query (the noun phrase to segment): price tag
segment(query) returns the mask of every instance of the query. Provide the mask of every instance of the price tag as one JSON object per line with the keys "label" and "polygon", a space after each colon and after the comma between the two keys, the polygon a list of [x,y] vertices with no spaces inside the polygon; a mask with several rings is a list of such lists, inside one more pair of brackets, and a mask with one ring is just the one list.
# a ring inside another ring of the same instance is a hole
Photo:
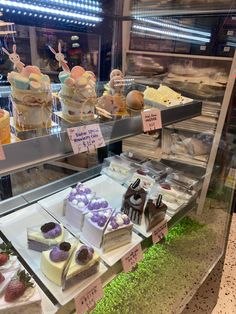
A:
{"label": "price tag", "polygon": [[143,259],[143,254],[142,249],[140,244],[138,244],[124,256],[121,260],[124,272],[128,272],[132,270],[137,264],[137,263]]}
{"label": "price tag", "polygon": [[91,124],[93,125],[88,125],[72,128],[68,128],[67,131],[72,147],[74,154],[82,153],[85,152],[90,151],[97,148],[105,146],[105,142],[100,128],[99,124]]}
{"label": "price tag", "polygon": [[225,52],[229,52],[230,51],[230,47],[226,47],[228,46],[224,47],[223,51]]}
{"label": "price tag", "polygon": [[145,132],[153,131],[154,130],[160,129],[162,128],[161,113],[159,109],[149,109],[151,110],[146,110],[141,113],[142,114],[143,130]]}
{"label": "price tag", "polygon": [[200,46],[200,50],[202,51],[206,51],[206,46],[205,45],[203,46],[204,45]]}
{"label": "price tag", "polygon": [[3,148],[1,144],[1,141],[0,144],[0,161],[3,160],[5,160],[6,159],[5,154]]}
{"label": "price tag", "polygon": [[166,236],[168,234],[168,230],[167,221],[163,221],[154,228],[152,234],[152,240],[154,244],[155,244],[162,240],[164,236]]}
{"label": "price tag", "polygon": [[96,305],[96,304],[103,296],[103,291],[102,284],[100,279],[99,279],[94,282],[87,288],[78,296],[75,299],[76,313],[79,314],[83,314],[94,309]]}
{"label": "price tag", "polygon": [[228,36],[233,36],[234,35],[234,31],[232,30],[228,30],[227,33]]}

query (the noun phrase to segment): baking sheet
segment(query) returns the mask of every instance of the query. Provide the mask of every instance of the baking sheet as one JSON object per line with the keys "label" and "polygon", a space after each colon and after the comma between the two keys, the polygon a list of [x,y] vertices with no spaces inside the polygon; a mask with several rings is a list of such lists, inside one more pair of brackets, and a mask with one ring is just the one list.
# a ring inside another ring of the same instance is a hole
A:
{"label": "baking sheet", "polygon": [[[107,269],[101,262],[99,271],[94,275],[73,286],[65,291],[62,291],[61,287],[58,286],[46,278],[42,272],[40,268],[40,259],[41,253],[28,249],[27,238],[27,228],[33,226],[41,225],[47,222],[55,220],[38,204],[34,204],[17,211],[2,218],[0,222],[0,228],[1,230],[16,249],[29,266],[47,288],[54,296],[61,305],[65,305],[67,303],[79,294],[85,289],[94,281],[102,276],[107,270]],[[65,230],[66,236],[66,240],[72,238],[71,234]]]}

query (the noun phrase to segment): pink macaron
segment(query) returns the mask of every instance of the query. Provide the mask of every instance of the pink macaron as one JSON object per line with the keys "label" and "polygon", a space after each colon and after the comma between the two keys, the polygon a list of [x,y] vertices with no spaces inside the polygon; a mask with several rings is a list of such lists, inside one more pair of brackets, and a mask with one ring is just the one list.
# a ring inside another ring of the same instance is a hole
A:
{"label": "pink macaron", "polygon": [[32,73],[40,75],[41,73],[40,69],[36,66],[27,66],[22,70],[21,74],[26,77],[29,77]]}
{"label": "pink macaron", "polygon": [[79,66],[75,66],[71,71],[71,77],[76,80],[84,74],[85,72],[84,68],[83,68]]}

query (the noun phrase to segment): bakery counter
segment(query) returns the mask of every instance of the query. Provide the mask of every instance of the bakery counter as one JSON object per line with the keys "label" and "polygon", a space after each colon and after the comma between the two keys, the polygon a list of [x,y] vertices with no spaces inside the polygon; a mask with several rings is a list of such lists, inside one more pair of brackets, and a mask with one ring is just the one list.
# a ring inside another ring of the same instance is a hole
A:
{"label": "bakery counter", "polygon": [[[45,129],[41,129],[37,131],[19,131],[16,133],[18,140],[14,143],[3,146],[6,159],[1,161],[0,162],[0,176],[24,169],[44,163],[47,161],[55,160],[73,155],[72,148],[67,133],[66,128],[84,125],[86,123],[74,124],[64,123],[60,125],[59,120],[51,128]],[[132,117],[120,117],[108,122],[103,122],[98,119],[89,123],[99,123],[100,125],[103,136],[107,145],[123,139],[132,136],[142,133],[143,129],[141,115],[139,115]],[[201,114],[202,104],[200,101],[193,101],[185,105],[181,105],[169,108],[161,109],[162,126],[166,126],[178,122],[197,116]]]}

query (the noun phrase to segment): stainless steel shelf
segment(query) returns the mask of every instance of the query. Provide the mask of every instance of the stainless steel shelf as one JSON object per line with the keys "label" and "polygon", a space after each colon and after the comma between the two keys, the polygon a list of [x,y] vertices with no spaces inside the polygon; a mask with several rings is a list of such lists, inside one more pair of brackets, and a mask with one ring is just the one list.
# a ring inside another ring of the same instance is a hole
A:
{"label": "stainless steel shelf", "polygon": [[[0,176],[45,163],[45,162],[62,158],[73,155],[72,149],[66,130],[70,125],[63,124],[63,126],[60,126],[61,132],[58,133],[58,127],[54,127],[49,130],[40,130],[40,133],[28,132],[22,132],[18,133],[18,136],[23,139],[22,141],[4,146],[4,151],[6,156],[6,160],[0,161]],[[104,123],[100,123],[102,133],[107,145],[118,141],[128,137],[142,133],[142,120],[140,115],[133,117],[128,117]],[[178,106],[161,110],[162,124],[164,126],[191,118],[201,114],[202,103],[198,101],[193,101],[192,103],[185,105]],[[97,124],[98,121],[92,122]]]}

